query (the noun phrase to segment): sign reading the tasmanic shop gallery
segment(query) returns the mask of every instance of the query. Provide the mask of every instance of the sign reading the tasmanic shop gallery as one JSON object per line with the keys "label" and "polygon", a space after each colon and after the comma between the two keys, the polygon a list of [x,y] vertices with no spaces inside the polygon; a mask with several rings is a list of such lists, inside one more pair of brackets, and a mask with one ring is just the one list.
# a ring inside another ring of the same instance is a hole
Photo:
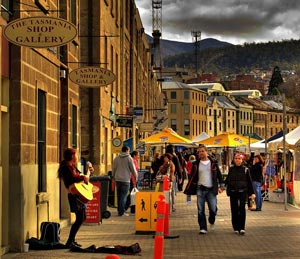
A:
{"label": "sign reading the tasmanic shop gallery", "polygon": [[71,41],[75,38],[77,34],[77,30],[75,25],[63,19],[53,17],[41,16],[31,17],[14,20],[7,25],[4,30],[4,34],[7,39],[11,42],[17,45],[35,48],[44,48],[61,46],[66,44]]}
{"label": "sign reading the tasmanic shop gallery", "polygon": [[86,66],[88,67],[82,67],[74,70],[69,73],[69,79],[73,82],[81,86],[95,88],[100,86],[104,86],[112,83],[116,78],[115,74],[113,73],[109,70],[103,68],[90,66]]}

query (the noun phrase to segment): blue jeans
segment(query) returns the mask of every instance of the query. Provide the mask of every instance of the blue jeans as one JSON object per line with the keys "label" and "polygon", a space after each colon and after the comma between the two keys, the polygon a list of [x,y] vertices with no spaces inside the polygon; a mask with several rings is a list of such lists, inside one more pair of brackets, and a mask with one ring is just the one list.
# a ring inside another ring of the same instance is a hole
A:
{"label": "blue jeans", "polygon": [[125,213],[126,209],[126,204],[127,198],[129,191],[130,187],[130,183],[124,182],[122,182],[116,181],[117,193],[118,211],[118,215],[121,216]]}
{"label": "blue jeans", "polygon": [[262,208],[262,202],[261,187],[261,183],[256,181],[253,181],[253,186],[256,197],[255,199],[256,205],[256,209],[257,209],[261,210]]}
{"label": "blue jeans", "polygon": [[207,200],[209,211],[209,215],[208,220],[210,224],[214,224],[215,223],[215,219],[217,212],[217,198],[213,191],[211,190],[204,190],[199,187],[201,186],[198,186],[197,193],[197,198],[198,218],[198,223],[201,231],[202,230],[207,230],[207,224],[205,212],[205,203]]}

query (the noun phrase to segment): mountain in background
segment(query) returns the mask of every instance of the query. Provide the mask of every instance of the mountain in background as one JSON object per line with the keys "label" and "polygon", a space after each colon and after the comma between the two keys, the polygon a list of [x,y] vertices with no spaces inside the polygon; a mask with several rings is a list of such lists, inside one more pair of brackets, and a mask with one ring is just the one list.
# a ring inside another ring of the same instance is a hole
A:
{"label": "mountain in background", "polygon": [[[224,76],[228,78],[232,75],[237,74],[247,74],[260,71],[266,74],[278,66],[285,75],[285,83],[281,86],[280,91],[285,94],[289,106],[300,109],[300,40],[288,40],[258,43],[245,43],[242,45],[234,45],[226,42],[222,42],[214,39],[205,39],[200,41],[200,50],[198,54],[198,73],[212,74],[216,75],[220,78]],[[163,69],[172,68],[184,68],[191,71],[195,71],[195,58],[194,43],[188,43],[165,40],[161,40],[161,49],[163,60]],[[147,35],[149,44],[152,44],[152,37]]]}
{"label": "mountain in background", "polygon": [[[181,42],[174,41],[161,39],[160,43],[161,45],[161,53],[163,58],[176,55],[179,54],[185,53],[194,52],[194,44],[192,41],[191,43]],[[208,38],[200,41],[200,51],[203,50],[211,48],[218,48],[230,46],[234,46],[234,45],[227,42],[220,41],[212,38]],[[152,44],[153,40],[153,38],[147,34],[147,39],[150,44]]]}
{"label": "mountain in background", "polygon": [[[242,45],[234,45],[227,42],[223,42],[212,38],[200,40],[200,49],[198,53],[198,65],[199,73],[212,73],[220,76],[224,76],[232,74],[247,73],[257,69],[269,71],[272,71],[275,66],[277,66],[282,70],[287,70],[300,71],[300,40],[288,40],[259,43],[245,43]],[[195,69],[195,54],[194,43],[187,43],[161,39],[161,50],[164,68],[171,67],[185,68],[193,70]],[[148,42],[151,44],[153,40],[151,36],[147,35]]]}

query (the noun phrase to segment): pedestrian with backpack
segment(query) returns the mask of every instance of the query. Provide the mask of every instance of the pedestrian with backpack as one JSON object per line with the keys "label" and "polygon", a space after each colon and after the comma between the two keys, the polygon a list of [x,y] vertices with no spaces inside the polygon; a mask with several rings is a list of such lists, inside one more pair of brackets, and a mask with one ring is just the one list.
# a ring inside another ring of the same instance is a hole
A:
{"label": "pedestrian with backpack", "polygon": [[230,198],[231,216],[232,225],[233,229],[236,234],[245,235],[245,229],[246,213],[245,204],[248,196],[255,200],[255,195],[250,174],[250,170],[243,164],[243,155],[240,153],[236,153],[234,157],[233,164],[229,169],[228,175],[225,181],[225,185],[227,186],[227,194]]}
{"label": "pedestrian with backpack", "polygon": [[66,243],[66,247],[71,248],[75,246],[80,247],[82,246],[75,241],[76,235],[82,224],[86,218],[86,206],[83,202],[78,199],[78,196],[72,194],[69,188],[72,184],[82,182],[88,183],[90,175],[90,171],[88,171],[86,175],[81,174],[79,170],[76,167],[78,160],[76,152],[76,149],[71,148],[67,148],[64,152],[64,160],[60,163],[58,171],[58,178],[63,181],[68,193],[68,199],[70,207],[71,212],[75,213],[76,219],[70,230],[69,237]]}

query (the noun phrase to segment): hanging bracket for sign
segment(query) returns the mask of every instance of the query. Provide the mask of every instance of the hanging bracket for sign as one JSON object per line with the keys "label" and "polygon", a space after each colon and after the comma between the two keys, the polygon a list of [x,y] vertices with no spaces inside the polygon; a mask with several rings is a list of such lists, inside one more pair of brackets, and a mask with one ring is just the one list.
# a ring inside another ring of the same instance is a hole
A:
{"label": "hanging bracket for sign", "polygon": [[18,9],[14,9],[13,11],[7,9],[5,6],[1,5],[1,9],[4,11],[0,10],[0,12],[6,12],[11,16],[14,16],[12,15],[16,12],[20,13],[23,12],[31,13],[29,12],[41,12],[41,11],[46,14],[56,12],[65,12],[65,10],[50,10],[49,7],[50,9],[49,5],[44,3],[39,0],[35,0],[36,5],[40,7],[38,8],[35,6],[17,1],[18,4],[20,4],[37,9],[38,10],[27,10],[21,9],[23,10]]}
{"label": "hanging bracket for sign", "polygon": [[91,64],[89,65],[96,64],[108,64],[108,62],[80,62],[71,61],[67,62],[63,62],[61,63],[71,64],[69,63],[73,64],[71,63],[84,64]]}
{"label": "hanging bracket for sign", "polygon": [[106,38],[111,37],[121,37],[118,35],[78,35],[79,39],[81,37],[94,38],[106,37],[104,38],[108,37]]}
{"label": "hanging bracket for sign", "polygon": [[[1,8],[4,10],[0,10],[0,12],[6,12],[10,14],[12,17],[13,13],[18,12],[18,13],[25,12],[29,13],[32,12],[41,12],[41,10],[19,10],[19,9],[11,11],[8,10],[2,6]],[[56,12],[65,12],[65,10],[47,10],[47,13]]]}

